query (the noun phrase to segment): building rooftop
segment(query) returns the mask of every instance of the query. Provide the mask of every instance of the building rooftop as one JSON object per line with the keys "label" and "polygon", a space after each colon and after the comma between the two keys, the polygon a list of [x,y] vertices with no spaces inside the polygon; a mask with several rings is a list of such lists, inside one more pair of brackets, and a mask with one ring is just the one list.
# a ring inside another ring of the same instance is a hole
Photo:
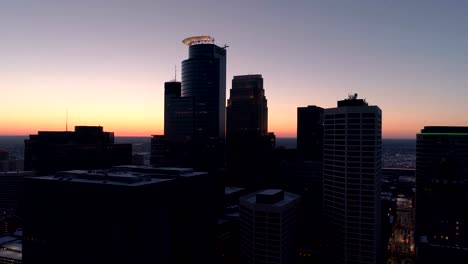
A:
{"label": "building rooftop", "polygon": [[353,106],[368,106],[368,104],[365,99],[358,99],[358,94],[356,93],[353,95],[348,95],[348,98],[343,100],[338,101],[337,104],[338,107]]}
{"label": "building rooftop", "polygon": [[136,172],[118,171],[114,171],[110,172],[105,170],[98,171],[76,170],[69,171],[65,171],[56,173],[55,175],[38,177],[34,177],[34,179],[41,180],[63,181],[89,183],[109,185],[116,185],[139,186],[147,184],[151,184],[171,180],[169,179],[162,179],[155,177],[153,179],[153,175]]}
{"label": "building rooftop", "polygon": [[282,190],[276,189],[267,189],[251,194],[241,197],[240,200],[251,204],[264,204],[269,206],[278,207],[282,207],[294,201],[299,200],[300,196],[292,193],[286,192]]}
{"label": "building rooftop", "polygon": [[241,192],[241,191],[245,190],[245,188],[235,187],[231,187],[227,186],[229,187],[225,187],[225,194],[227,195],[232,194],[237,192]]}
{"label": "building rooftop", "polygon": [[124,165],[120,166],[115,166],[108,170],[73,170],[57,172],[55,175],[44,176],[40,177],[34,177],[34,179],[43,180],[48,180],[90,183],[112,185],[120,185],[137,186],[172,180],[178,178],[188,178],[203,175],[207,175],[207,172],[201,172],[195,171],[191,168],[165,167],[137,166],[131,165]]}
{"label": "building rooftop", "polygon": [[162,177],[166,178],[167,176],[174,177],[190,177],[202,175],[206,175],[206,172],[201,172],[195,171],[191,168],[171,167],[162,167],[142,166],[126,165],[121,166],[115,166],[110,169],[110,171],[116,171],[121,170],[119,171],[137,172],[146,174],[150,174],[154,177]]}
{"label": "building rooftop", "polygon": [[210,36],[194,36],[185,39],[182,41],[184,45],[190,46],[200,44],[213,44],[215,39]]}
{"label": "building rooftop", "polygon": [[255,79],[262,78],[262,75],[260,74],[250,74],[246,75],[243,75],[233,76],[233,79]]}
{"label": "building rooftop", "polygon": [[12,241],[17,240],[17,238],[9,236],[4,236],[0,237],[0,246],[1,246],[6,243],[8,243]]}
{"label": "building rooftop", "polygon": [[1,250],[0,248],[0,259],[4,258],[5,259],[22,260],[22,254],[21,252],[17,252],[9,250]]}
{"label": "building rooftop", "polygon": [[2,236],[4,237],[0,237],[0,259],[5,259],[22,260],[22,241],[19,239],[14,237],[8,236]]}
{"label": "building rooftop", "polygon": [[468,127],[456,126],[425,126],[418,135],[422,135],[426,136],[428,135],[432,135],[445,136],[443,135],[452,136],[468,136]]}

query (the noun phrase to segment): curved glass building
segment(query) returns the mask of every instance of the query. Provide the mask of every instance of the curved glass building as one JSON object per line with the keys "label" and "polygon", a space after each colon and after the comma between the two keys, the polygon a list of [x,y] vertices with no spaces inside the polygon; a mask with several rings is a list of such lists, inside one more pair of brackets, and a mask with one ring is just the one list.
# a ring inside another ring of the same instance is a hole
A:
{"label": "curved glass building", "polygon": [[224,139],[225,135],[226,74],[226,50],[214,44],[211,38],[202,41],[196,40],[190,41],[191,38],[184,40],[185,44],[189,45],[189,59],[182,61],[182,82],[181,97],[191,97],[194,101],[193,137],[201,139],[216,138]]}

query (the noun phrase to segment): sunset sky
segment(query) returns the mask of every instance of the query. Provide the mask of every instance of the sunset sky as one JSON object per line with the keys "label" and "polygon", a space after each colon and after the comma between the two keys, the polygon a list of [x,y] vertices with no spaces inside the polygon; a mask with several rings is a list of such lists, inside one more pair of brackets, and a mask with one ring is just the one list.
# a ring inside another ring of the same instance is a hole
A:
{"label": "sunset sky", "polygon": [[357,93],[371,104],[379,106],[383,112],[383,138],[412,138],[424,125],[449,125],[468,126],[468,1],[272,1],[205,1],[85,0],[76,1],[30,0],[2,0],[0,4],[0,135],[25,135],[35,133],[39,130],[65,130],[66,108],[69,112],[69,128],[78,125],[102,125],[106,131],[114,131],[117,136],[149,136],[163,132],[163,83],[174,78],[174,65],[178,67],[177,78],[180,79],[180,64],[188,55],[188,48],[181,43],[184,38],[197,35],[212,35],[219,46],[227,44],[227,99],[233,75],[262,74],[269,108],[269,130],[281,137],[294,137],[296,133],[296,110],[298,106],[316,105],[327,108],[336,106],[336,102],[351,93]]}

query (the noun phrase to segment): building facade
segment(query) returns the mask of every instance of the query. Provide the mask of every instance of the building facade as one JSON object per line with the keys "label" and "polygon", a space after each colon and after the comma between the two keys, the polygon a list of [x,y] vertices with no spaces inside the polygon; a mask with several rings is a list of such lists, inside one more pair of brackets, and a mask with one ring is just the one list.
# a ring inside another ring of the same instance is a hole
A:
{"label": "building facade", "polygon": [[416,230],[417,262],[422,263],[468,263],[468,139],[468,127],[441,127],[429,126],[423,129],[417,135],[416,162]]}
{"label": "building facade", "polygon": [[244,196],[240,198],[240,222],[241,232],[240,236],[241,248],[241,263],[295,263],[298,259],[298,252],[296,243],[297,207],[300,200],[299,196],[295,194],[276,189],[268,189]]}
{"label": "building facade", "polygon": [[315,106],[309,106],[305,107],[297,107],[297,150],[299,155],[303,158],[307,160],[314,160],[318,161],[322,160],[323,154],[323,108]]}
{"label": "building facade", "polygon": [[267,101],[265,96],[265,92],[263,88],[263,80],[262,75],[259,74],[255,75],[234,76],[232,83],[232,88],[230,91],[230,98],[228,99],[227,112],[227,136],[234,135],[237,133],[248,132],[256,133],[260,135],[265,135],[268,131],[268,112]]}
{"label": "building facade", "polygon": [[381,144],[381,133],[382,111],[376,106],[369,106],[365,100],[359,99],[355,95],[338,102],[338,107],[324,110],[324,116],[325,128],[324,132],[323,189],[323,207],[325,226],[323,238],[324,246],[324,263],[379,263],[380,253],[380,204],[382,155]]}
{"label": "building facade", "polygon": [[[226,49],[214,44],[214,39],[208,36],[184,38],[183,43],[189,46],[189,58],[182,62],[182,82],[165,82],[164,137],[153,138],[158,142],[153,145],[159,148],[152,152],[152,164],[173,166],[176,161],[175,165],[206,170],[211,170],[224,167],[225,129],[226,81]],[[164,161],[168,163],[157,164]]]}
{"label": "building facade", "polygon": [[261,74],[250,75],[234,76],[227,107],[226,159],[227,175],[226,184],[245,187],[257,187],[267,180],[263,176],[272,174],[268,171],[271,167],[272,152],[275,146],[275,137],[273,133],[268,133],[268,112],[267,101],[263,87],[263,79]]}
{"label": "building facade", "polygon": [[185,168],[155,168],[140,166],[117,166],[108,170],[96,171],[80,170],[60,172],[54,175],[29,178],[25,181],[26,195],[24,205],[24,247],[23,256],[25,263],[69,263],[73,264],[94,263],[213,263],[216,255],[215,247],[216,239],[216,218],[212,185],[213,181],[208,173]]}
{"label": "building facade", "polygon": [[192,140],[194,116],[194,97],[181,97],[181,82],[172,81],[172,82],[165,82],[164,119],[164,135],[166,139],[172,142],[186,142]]}
{"label": "building facade", "polygon": [[225,117],[226,95],[226,49],[215,45],[214,41],[211,37],[207,37],[204,41],[198,41],[194,38],[185,39],[184,43],[189,46],[189,58],[182,62],[182,73],[181,98],[191,97],[194,101],[193,137],[202,139],[211,138],[225,138]]}

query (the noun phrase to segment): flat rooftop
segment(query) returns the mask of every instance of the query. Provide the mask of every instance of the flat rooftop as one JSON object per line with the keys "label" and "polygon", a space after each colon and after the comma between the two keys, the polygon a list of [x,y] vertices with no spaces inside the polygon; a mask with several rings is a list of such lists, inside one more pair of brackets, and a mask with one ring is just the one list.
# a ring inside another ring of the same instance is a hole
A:
{"label": "flat rooftop", "polygon": [[266,189],[268,190],[263,190],[255,193],[244,196],[240,198],[241,201],[252,204],[265,205],[275,207],[282,207],[288,205],[288,204],[297,200],[301,197],[300,196],[292,193],[286,192],[282,190],[276,189]]}
{"label": "flat rooftop", "polygon": [[245,188],[236,187],[232,187],[228,186],[226,187],[225,188],[225,193],[226,195],[231,194],[245,190]]}
{"label": "flat rooftop", "polygon": [[43,180],[75,182],[88,183],[101,184],[106,185],[139,186],[148,184],[152,184],[160,182],[168,181],[171,179],[161,179],[153,176],[153,175],[136,172],[120,171],[114,171],[110,172],[105,170],[99,171],[77,170],[67,171],[59,172],[54,175],[49,176],[35,177],[31,179]]}
{"label": "flat rooftop", "polygon": [[191,168],[169,167],[133,166],[135,165],[124,165],[120,166],[115,166],[108,170],[73,170],[57,172],[55,175],[44,176],[40,177],[34,177],[34,179],[41,180],[66,181],[71,182],[78,182],[99,184],[112,185],[119,185],[136,186],[172,180],[179,178],[188,178],[203,175],[207,175],[207,172],[201,172],[195,171]]}
{"label": "flat rooftop", "polygon": [[22,260],[22,253],[9,250],[2,250],[0,247],[0,259],[9,259],[18,260]]}
{"label": "flat rooftop", "polygon": [[125,165],[120,166],[115,166],[110,169],[110,171],[125,171],[136,172],[153,175],[155,177],[162,177],[167,178],[168,176],[177,177],[191,177],[195,176],[204,175],[208,172],[201,172],[195,171],[191,168],[175,167],[159,167],[145,166]]}
{"label": "flat rooftop", "polygon": [[0,237],[0,259],[5,259],[22,260],[22,241],[19,239],[14,237],[8,236],[2,236],[4,237]]}

